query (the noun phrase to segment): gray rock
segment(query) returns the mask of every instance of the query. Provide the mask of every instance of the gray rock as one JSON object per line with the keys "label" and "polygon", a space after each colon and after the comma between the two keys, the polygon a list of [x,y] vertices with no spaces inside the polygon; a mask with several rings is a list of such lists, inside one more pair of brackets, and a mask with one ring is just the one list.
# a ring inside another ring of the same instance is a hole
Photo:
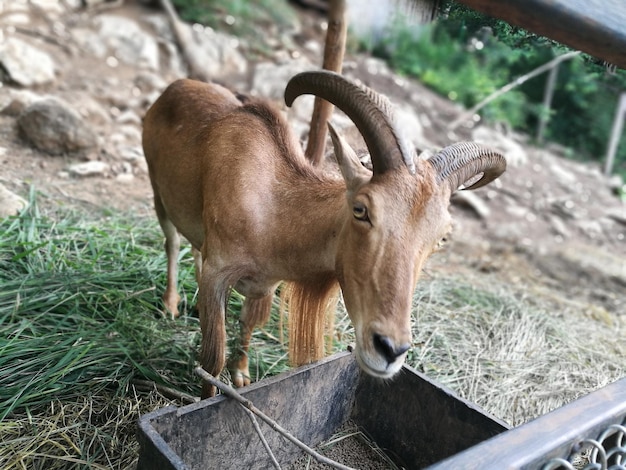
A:
{"label": "gray rock", "polygon": [[143,71],[138,73],[134,80],[135,87],[136,85],[142,93],[161,92],[167,86],[167,82],[160,76],[154,73]]}
{"label": "gray rock", "polygon": [[453,196],[451,200],[454,204],[466,207],[474,212],[479,218],[484,220],[488,218],[490,214],[490,209],[483,199],[475,193],[467,191],[458,191],[453,194]]}
{"label": "gray rock", "polygon": [[9,216],[16,215],[23,209],[27,206],[27,201],[21,197],[14,193],[8,190],[4,185],[0,184],[0,218],[4,218]]}
{"label": "gray rock", "polygon": [[520,166],[526,164],[528,160],[527,152],[523,148],[522,146],[510,138],[505,136],[499,132],[486,126],[480,126],[472,131],[472,140],[491,147],[502,152],[506,158],[508,164],[513,167]]}
{"label": "gray rock", "polygon": [[[271,62],[263,62],[256,65],[251,89],[251,93],[257,96],[276,100],[282,102],[285,88],[289,79],[298,73],[305,71],[320,68],[314,66],[306,58],[290,61],[278,64]],[[299,103],[300,97],[294,104]]]}
{"label": "gray rock", "polygon": [[394,103],[396,127],[402,136],[414,144],[416,148],[424,148],[426,140],[424,136],[423,127],[418,116],[415,112],[414,108],[409,105],[404,104]]}
{"label": "gray rock", "polygon": [[90,54],[97,58],[104,59],[108,53],[108,49],[106,44],[97,33],[90,29],[84,28],[73,28],[72,35],[79,45],[82,51]]}
{"label": "gray rock", "polygon": [[119,183],[126,184],[130,184],[134,182],[135,178],[133,174],[131,173],[119,173],[115,178],[115,180]]}
{"label": "gray rock", "polygon": [[15,37],[9,37],[0,43],[0,64],[10,79],[21,86],[28,87],[50,83],[55,80],[55,65],[51,57],[46,53]]}
{"label": "gray rock", "polygon": [[135,112],[130,110],[127,110],[120,113],[115,119],[117,123],[122,124],[134,124],[140,126],[142,122],[141,118]]}
{"label": "gray rock", "polygon": [[[112,55],[121,62],[131,65],[136,65],[154,70],[158,70],[159,66],[159,52],[158,45],[155,39],[141,28],[138,23],[130,19],[115,15],[101,15],[96,18],[96,23],[98,27],[99,37],[96,41],[103,41]],[[93,40],[88,34],[87,38],[90,43],[87,45],[90,50],[97,50],[101,47],[97,44],[90,44]]]}
{"label": "gray rock", "polygon": [[193,53],[197,56],[198,63],[206,65],[206,72],[212,80],[219,80],[227,78],[237,78],[245,76],[248,66],[248,62],[239,51],[240,40],[236,37],[214,31],[212,28],[198,26],[191,27],[191,45]]}
{"label": "gray rock", "polygon": [[581,219],[574,221],[574,224],[590,238],[597,238],[603,236],[603,229],[601,223],[597,220],[593,220]]}
{"label": "gray rock", "polygon": [[[205,67],[204,71],[211,80],[236,79],[246,76],[248,68],[248,62],[240,51],[241,40],[237,37],[216,31],[209,27],[205,27],[199,24],[191,25],[185,23],[181,25],[181,32],[185,37],[191,51],[197,62]],[[152,15],[146,18],[146,22],[150,24],[160,38],[165,40],[161,43],[169,56],[169,68],[178,76],[186,76],[185,67],[175,44],[176,40],[168,22],[164,17]],[[235,88],[239,88],[239,84],[229,83]]]}
{"label": "gray rock", "polygon": [[83,177],[94,176],[103,176],[109,172],[110,166],[106,162],[98,161],[89,161],[71,165],[68,169],[70,175]]}
{"label": "gray rock", "polygon": [[549,215],[549,219],[551,227],[555,233],[555,234],[559,235],[564,238],[571,238],[571,231],[567,227],[563,220],[559,217],[554,215]]}
{"label": "gray rock", "polygon": [[16,117],[24,111],[24,109],[36,101],[40,100],[41,96],[34,93],[28,90],[19,90],[7,87],[0,87],[0,114]]}
{"label": "gray rock", "polygon": [[144,159],[142,148],[138,146],[122,146],[118,148],[118,154],[121,159],[126,162],[135,163]]}
{"label": "gray rock", "polygon": [[626,226],[626,205],[609,208],[606,212],[606,216],[612,219],[621,224]]}
{"label": "gray rock", "polygon": [[559,164],[558,161],[553,161],[549,166],[548,170],[558,181],[562,186],[567,187],[571,186],[577,182],[577,178],[575,174],[569,171],[563,167],[563,165]]}
{"label": "gray rock", "polygon": [[626,263],[618,256],[614,256],[610,251],[604,250],[596,246],[575,242],[569,242],[546,256],[537,257],[536,261],[540,268],[553,278],[566,282],[575,283],[580,286],[589,285],[595,285],[602,289],[612,290],[612,288],[621,289],[626,285]]}
{"label": "gray rock", "polygon": [[57,99],[49,98],[37,101],[26,108],[19,116],[17,122],[23,137],[39,149],[51,155],[55,155],[79,151],[97,146],[97,136],[80,115],[73,108]]}

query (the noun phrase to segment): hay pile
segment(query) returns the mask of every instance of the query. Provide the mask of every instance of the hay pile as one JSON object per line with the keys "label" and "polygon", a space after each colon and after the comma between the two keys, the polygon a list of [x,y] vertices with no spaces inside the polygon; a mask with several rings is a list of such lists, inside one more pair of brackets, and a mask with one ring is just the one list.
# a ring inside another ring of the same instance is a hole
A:
{"label": "hay pile", "polygon": [[509,285],[499,284],[491,279],[473,279],[473,284],[462,278],[434,277],[423,284],[415,298],[416,320],[413,329],[418,347],[414,348],[410,363],[494,415],[515,426],[546,413],[624,376],[626,368],[626,347],[623,342],[624,327],[619,316],[599,321],[585,312],[557,302],[528,294],[521,286],[519,291]]}

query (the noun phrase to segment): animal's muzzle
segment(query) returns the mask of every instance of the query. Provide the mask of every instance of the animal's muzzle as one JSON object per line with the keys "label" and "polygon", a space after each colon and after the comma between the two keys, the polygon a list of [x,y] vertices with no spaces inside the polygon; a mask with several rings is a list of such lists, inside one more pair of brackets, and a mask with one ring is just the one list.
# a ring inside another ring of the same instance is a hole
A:
{"label": "animal's muzzle", "polygon": [[373,343],[376,351],[384,357],[389,365],[392,363],[400,356],[407,352],[410,347],[410,343],[404,343],[397,346],[388,336],[384,336],[379,334],[373,334]]}

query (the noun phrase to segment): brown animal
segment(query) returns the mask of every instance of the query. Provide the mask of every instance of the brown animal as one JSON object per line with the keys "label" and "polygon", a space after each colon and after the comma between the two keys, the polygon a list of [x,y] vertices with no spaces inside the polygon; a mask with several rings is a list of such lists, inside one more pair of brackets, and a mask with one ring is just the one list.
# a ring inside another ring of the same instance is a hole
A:
{"label": "brown animal", "polygon": [[[225,364],[225,308],[231,286],[246,297],[241,314],[241,349],[233,352],[228,364],[235,386],[249,384],[247,349],[253,328],[268,318],[273,293],[281,281],[288,281],[290,317],[290,352],[293,363],[302,364],[322,357],[324,313],[340,286],[356,335],[356,356],[364,372],[383,378],[391,377],[400,369],[411,343],[410,315],[412,294],[423,264],[450,230],[449,201],[451,193],[478,174],[483,176],[470,187],[486,185],[506,169],[502,155],[473,143],[451,145],[427,161],[418,159],[413,148],[396,132],[389,102],[384,97],[329,71],[299,73],[289,81],[284,95],[288,105],[300,94],[313,94],[330,101],[350,117],[363,136],[373,162],[373,173],[362,166],[351,147],[330,127],[334,150],[343,178],[331,178],[311,165],[280,111],[265,101],[239,97],[221,86],[184,79],[172,83],[148,111],[144,121],[143,145],[153,189],[157,216],[165,234],[169,276],[163,302],[173,316],[178,316],[176,279],[179,232],[189,240],[196,252],[196,273],[199,285],[198,307],[202,332],[201,364],[210,374],[218,375]],[[202,396],[213,396],[215,389],[206,385]]]}

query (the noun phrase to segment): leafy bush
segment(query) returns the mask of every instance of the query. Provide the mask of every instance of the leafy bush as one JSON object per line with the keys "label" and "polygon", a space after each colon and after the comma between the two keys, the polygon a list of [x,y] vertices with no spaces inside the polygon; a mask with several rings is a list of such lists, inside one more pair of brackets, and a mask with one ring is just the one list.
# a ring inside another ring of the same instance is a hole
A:
{"label": "leafy bush", "polygon": [[259,0],[255,1],[241,0],[173,0],[174,5],[178,9],[181,19],[210,26],[216,29],[224,30],[241,37],[247,38],[254,42],[263,42],[267,33],[267,29],[273,25],[286,26],[294,22],[295,14],[291,8],[285,8],[283,0]]}
{"label": "leafy bush", "polygon": [[[501,87],[569,50],[561,45],[451,2],[443,10],[447,13],[432,25],[423,28],[418,34],[399,20],[391,27],[382,43],[374,48],[374,53],[386,59],[396,71],[416,78],[439,93],[466,106],[471,107]],[[620,71],[611,75],[595,60],[583,54],[560,65],[551,110],[543,110],[542,102],[547,73],[532,79],[497,99],[481,110],[482,117],[488,121],[505,121],[518,130],[534,135],[540,116],[548,112],[550,119],[545,137],[573,149],[578,158],[604,159],[619,93],[626,90],[626,72]],[[626,174],[626,141],[619,148],[616,158],[616,171]]]}
{"label": "leafy bush", "polygon": [[[445,29],[436,26],[424,28],[421,35],[417,37],[414,32],[398,23],[383,42],[373,52],[386,58],[395,70],[406,75],[418,77],[422,82],[436,91],[454,101],[458,101],[467,107],[471,107],[507,83],[508,75],[506,65],[511,59],[502,45],[497,43],[489,55],[477,48],[465,45],[452,37]],[[485,117],[492,121],[507,121],[516,127],[524,124],[528,110],[524,95],[516,90],[507,94],[494,105],[487,106],[484,111]]]}

